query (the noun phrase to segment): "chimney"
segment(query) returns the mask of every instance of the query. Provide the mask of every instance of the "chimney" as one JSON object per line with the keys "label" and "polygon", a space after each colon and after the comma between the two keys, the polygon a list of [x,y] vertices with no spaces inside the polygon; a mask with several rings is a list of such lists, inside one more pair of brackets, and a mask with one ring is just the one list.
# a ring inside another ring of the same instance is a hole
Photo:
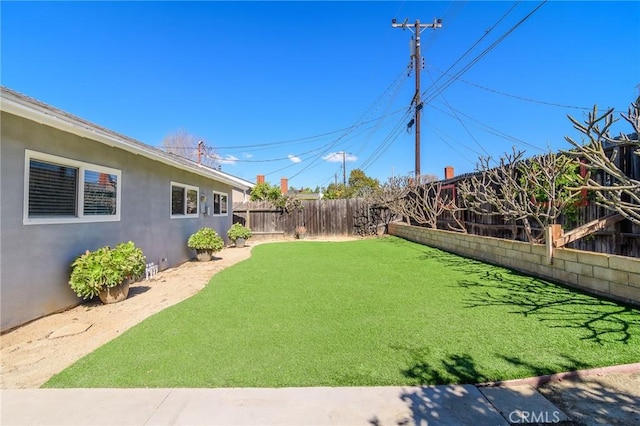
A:
{"label": "chimney", "polygon": [[263,175],[257,175],[256,180],[256,184],[261,184],[265,183],[265,176]]}
{"label": "chimney", "polygon": [[446,166],[444,170],[445,176],[445,180],[448,179],[450,179],[454,177],[454,167],[452,166]]}
{"label": "chimney", "polygon": [[288,193],[288,179],[284,177],[282,178],[281,179],[281,184],[280,182],[281,192],[284,196],[285,195]]}

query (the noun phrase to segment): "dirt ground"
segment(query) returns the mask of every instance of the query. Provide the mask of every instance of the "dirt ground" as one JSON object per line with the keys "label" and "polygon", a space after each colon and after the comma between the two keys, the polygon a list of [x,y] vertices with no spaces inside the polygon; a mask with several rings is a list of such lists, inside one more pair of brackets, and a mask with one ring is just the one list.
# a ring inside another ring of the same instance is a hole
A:
{"label": "dirt ground", "polygon": [[55,374],[61,371],[82,357],[98,348],[148,317],[195,294],[203,288],[215,273],[250,256],[250,245],[243,248],[226,248],[216,254],[216,258],[209,262],[188,262],[161,272],[148,281],[144,280],[131,285],[128,298],[123,302],[105,305],[98,300],[86,302],[74,308],[38,319],[4,334],[0,336],[1,371],[0,388],[38,388]]}
{"label": "dirt ground", "polygon": [[[216,254],[216,258],[210,262],[189,262],[159,273],[150,280],[137,282],[130,287],[129,297],[123,302],[105,305],[98,301],[90,301],[68,310],[39,319],[0,335],[0,389],[38,388],[54,375],[148,317],[195,294],[203,288],[214,274],[249,257],[251,249],[260,242],[254,242],[243,248],[228,247]],[[606,374],[596,374],[583,378],[579,381],[566,380],[554,381],[539,387],[540,392],[568,415],[574,425],[625,424],[640,424],[640,370],[630,372]]]}
{"label": "dirt ground", "polygon": [[570,380],[552,381],[538,388],[539,392],[553,403],[573,420],[571,424],[591,426],[600,425],[640,425],[640,370],[635,372],[598,374],[585,377],[578,380]]}

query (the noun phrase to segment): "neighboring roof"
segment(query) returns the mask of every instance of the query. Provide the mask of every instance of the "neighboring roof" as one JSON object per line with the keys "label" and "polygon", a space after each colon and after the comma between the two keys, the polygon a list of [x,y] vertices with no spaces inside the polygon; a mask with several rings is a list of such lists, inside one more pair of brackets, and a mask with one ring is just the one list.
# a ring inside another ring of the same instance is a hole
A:
{"label": "neighboring roof", "polygon": [[167,153],[159,149],[107,129],[29,97],[0,85],[0,110],[21,117],[83,137],[145,157],[171,166],[210,178],[242,190],[253,188],[253,183],[229,174],[197,163],[176,155]]}
{"label": "neighboring roof", "polygon": [[289,190],[287,194],[288,195],[297,199],[302,200],[315,200],[323,198],[321,193],[312,193],[304,192],[293,190]]}

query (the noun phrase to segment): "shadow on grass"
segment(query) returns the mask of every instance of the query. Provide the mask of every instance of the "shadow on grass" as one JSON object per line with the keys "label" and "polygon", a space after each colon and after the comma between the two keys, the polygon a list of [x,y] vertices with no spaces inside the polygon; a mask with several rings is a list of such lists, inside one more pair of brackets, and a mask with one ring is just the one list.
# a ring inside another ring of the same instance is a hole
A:
{"label": "shadow on grass", "polygon": [[421,255],[419,258],[435,260],[465,274],[466,278],[456,284],[469,290],[469,295],[464,301],[467,308],[481,308],[495,306],[505,306],[511,308],[510,313],[534,317],[540,321],[547,322],[549,327],[574,328],[582,329],[586,334],[581,338],[603,344],[613,342],[629,343],[630,339],[640,333],[640,310],[583,293],[575,289],[571,289],[500,267],[465,258],[439,250],[434,249]]}
{"label": "shadow on grass", "polygon": [[453,383],[463,384],[476,383],[487,381],[487,379],[476,367],[472,357],[467,354],[453,355],[436,363],[431,364],[425,361],[430,358],[428,353],[428,349],[406,349],[411,358],[411,363],[409,367],[400,372],[409,380],[409,383],[417,385],[441,385]]}
{"label": "shadow on grass", "polygon": [[[561,366],[552,368],[536,365],[526,361],[518,357],[501,355],[502,354],[495,354],[495,356],[517,367],[525,367],[530,373],[530,377],[537,377],[573,371],[590,368],[592,366],[568,355],[564,354],[560,354],[558,355],[564,359],[564,362],[558,361]],[[543,384],[545,379],[541,379],[535,386]]]}

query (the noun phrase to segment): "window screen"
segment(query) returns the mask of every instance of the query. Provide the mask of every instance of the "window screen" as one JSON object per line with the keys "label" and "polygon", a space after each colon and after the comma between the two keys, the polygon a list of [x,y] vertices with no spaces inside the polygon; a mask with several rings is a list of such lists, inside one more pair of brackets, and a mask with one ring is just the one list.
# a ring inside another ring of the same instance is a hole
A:
{"label": "window screen", "polygon": [[117,201],[117,175],[86,170],[84,176],[84,215],[112,215],[116,213]]}
{"label": "window screen", "polygon": [[185,214],[184,209],[185,195],[184,197],[185,187],[172,186],[171,189],[172,198],[171,203],[171,211],[172,215],[181,215]]}

